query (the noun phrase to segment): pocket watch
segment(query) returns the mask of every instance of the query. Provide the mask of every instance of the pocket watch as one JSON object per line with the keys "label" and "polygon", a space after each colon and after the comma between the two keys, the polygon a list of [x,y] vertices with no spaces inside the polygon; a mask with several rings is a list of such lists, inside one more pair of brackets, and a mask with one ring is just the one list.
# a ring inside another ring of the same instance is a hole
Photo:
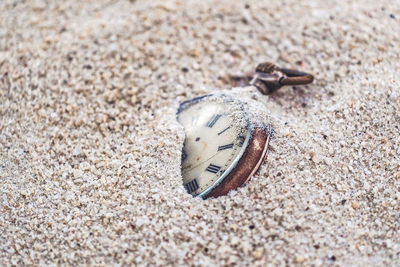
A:
{"label": "pocket watch", "polygon": [[[205,199],[225,195],[229,192],[241,186],[253,176],[265,159],[270,141],[273,135],[273,129],[271,124],[261,124],[252,120],[246,105],[242,100],[227,94],[220,94],[216,93],[197,97],[181,103],[177,113],[177,120],[184,127],[185,138],[182,150],[181,169],[183,184],[188,193]],[[270,94],[285,85],[295,85],[311,83],[314,77],[307,73],[281,68],[269,62],[258,65],[253,77],[241,77],[263,94]]]}

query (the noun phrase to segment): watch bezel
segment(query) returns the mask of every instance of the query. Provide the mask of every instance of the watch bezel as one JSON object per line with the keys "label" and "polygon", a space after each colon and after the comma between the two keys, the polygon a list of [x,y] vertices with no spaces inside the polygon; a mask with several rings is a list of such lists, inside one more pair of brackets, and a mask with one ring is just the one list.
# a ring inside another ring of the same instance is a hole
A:
{"label": "watch bezel", "polygon": [[258,171],[261,165],[264,161],[267,155],[268,148],[270,140],[273,135],[273,131],[272,126],[269,124],[265,126],[255,126],[253,129],[251,139],[244,153],[237,164],[225,178],[225,179],[208,194],[203,196],[204,199],[212,197],[217,197],[228,194],[232,190],[236,189],[243,185],[250,180],[253,175]]}
{"label": "watch bezel", "polygon": [[248,126],[248,130],[246,135],[245,140],[238,154],[235,158],[234,160],[229,166],[214,183],[202,192],[194,196],[198,197],[207,198],[206,196],[209,194],[221,184],[231,173],[237,166],[239,162],[242,158],[249,144],[250,139],[252,135],[252,127]]}

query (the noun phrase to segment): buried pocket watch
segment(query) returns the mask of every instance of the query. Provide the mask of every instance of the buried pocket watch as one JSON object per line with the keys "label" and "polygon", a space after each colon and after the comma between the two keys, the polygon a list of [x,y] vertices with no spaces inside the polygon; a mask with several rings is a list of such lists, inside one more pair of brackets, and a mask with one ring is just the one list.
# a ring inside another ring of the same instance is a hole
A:
{"label": "buried pocket watch", "polygon": [[[251,178],[258,169],[264,160],[267,152],[269,143],[273,134],[273,130],[270,124],[259,125],[251,120],[244,103],[239,99],[223,94],[210,94],[192,99],[181,103],[177,115],[178,122],[184,127],[185,135],[185,140],[183,145],[181,169],[184,186],[188,192],[194,196],[199,196],[203,199],[225,195],[230,191],[239,187]],[[262,94],[270,94],[285,85],[296,85],[312,83],[314,77],[310,74],[288,69],[280,68],[271,63],[263,63],[258,65],[252,78],[245,77],[241,79],[247,81],[247,85],[255,86]]]}

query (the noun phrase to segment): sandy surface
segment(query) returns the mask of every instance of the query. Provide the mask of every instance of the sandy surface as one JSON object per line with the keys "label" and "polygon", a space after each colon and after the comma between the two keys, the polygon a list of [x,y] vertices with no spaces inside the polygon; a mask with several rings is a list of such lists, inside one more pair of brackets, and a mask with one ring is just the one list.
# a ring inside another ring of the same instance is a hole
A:
{"label": "sandy surface", "polygon": [[[191,1],[183,2],[135,1],[48,1],[7,1],[0,2],[0,265],[65,263],[74,264],[103,264],[130,263],[156,265],[220,265],[233,264],[253,266],[268,263],[283,265],[349,265],[400,266],[400,73],[400,0],[346,1],[262,1]],[[265,114],[273,118],[276,135],[272,142],[267,161],[248,185],[225,197],[204,201],[191,197],[183,188],[180,173],[180,154],[184,133],[174,118],[178,103],[192,97],[229,88],[228,75],[250,72],[261,61],[272,61],[282,66],[298,68],[315,73],[316,81],[310,86],[284,89],[270,97],[254,94],[265,107]]]}

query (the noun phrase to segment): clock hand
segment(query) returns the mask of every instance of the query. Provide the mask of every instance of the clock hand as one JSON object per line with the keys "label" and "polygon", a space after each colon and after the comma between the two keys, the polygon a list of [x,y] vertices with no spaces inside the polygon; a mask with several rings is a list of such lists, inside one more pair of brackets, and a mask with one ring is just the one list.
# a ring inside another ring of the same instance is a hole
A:
{"label": "clock hand", "polygon": [[183,172],[185,172],[185,173],[192,170],[197,167],[201,165],[211,159],[215,157],[218,153],[218,152],[216,153],[212,156],[196,165],[187,170],[186,169],[190,167],[182,168]]}

